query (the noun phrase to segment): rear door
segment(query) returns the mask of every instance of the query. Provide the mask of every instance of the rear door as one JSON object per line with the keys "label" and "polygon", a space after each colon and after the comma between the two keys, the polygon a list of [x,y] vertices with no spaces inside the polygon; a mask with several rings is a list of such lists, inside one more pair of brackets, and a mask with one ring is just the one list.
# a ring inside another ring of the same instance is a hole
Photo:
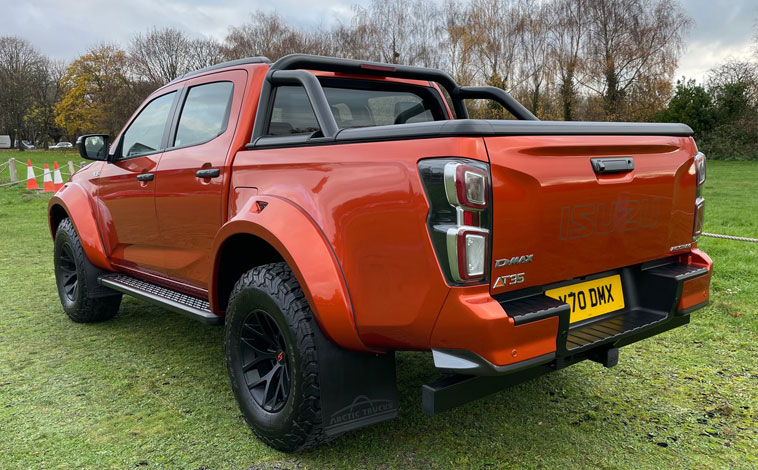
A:
{"label": "rear door", "polygon": [[228,180],[227,160],[231,143],[234,136],[245,89],[247,74],[244,70],[234,70],[201,77],[187,82],[177,107],[175,123],[170,134],[168,147],[162,156],[156,170],[156,210],[160,231],[161,254],[159,271],[170,278],[188,283],[202,289],[207,289],[211,263],[211,251],[213,240],[222,223],[223,215],[223,192]]}
{"label": "rear door", "polygon": [[142,108],[121,137],[117,145],[121,150],[116,161],[104,164],[92,181],[96,185],[95,198],[99,214],[98,221],[106,242],[112,262],[123,267],[153,271],[157,266],[160,237],[154,204],[155,174],[169,131],[169,118],[172,113],[179,93],[176,85],[174,90],[155,97]]}

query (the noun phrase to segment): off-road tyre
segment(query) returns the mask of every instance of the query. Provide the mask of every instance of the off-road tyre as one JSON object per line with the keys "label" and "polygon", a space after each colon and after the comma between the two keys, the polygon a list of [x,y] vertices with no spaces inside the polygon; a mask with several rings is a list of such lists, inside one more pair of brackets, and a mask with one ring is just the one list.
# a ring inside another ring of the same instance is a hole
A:
{"label": "off-road tyre", "polygon": [[103,296],[102,292],[103,288],[96,284],[97,275],[102,271],[90,263],[85,254],[79,237],[70,219],[66,218],[59,223],[56,233],[54,248],[54,263],[57,289],[63,309],[70,319],[79,323],[87,323],[105,321],[115,316],[118,312],[122,295],[115,293]]}
{"label": "off-road tyre", "polygon": [[[322,424],[318,357],[314,334],[318,326],[303,292],[289,267],[284,263],[273,263],[254,268],[242,275],[234,287],[226,313],[225,342],[226,361],[232,388],[243,416],[254,433],[267,445],[284,452],[293,452],[311,448],[327,441]],[[268,401],[268,409],[264,409],[268,395],[260,391],[261,386],[254,385],[267,370],[272,370],[280,364],[288,368],[289,374],[273,372],[271,381],[279,374],[290,379],[281,385],[289,388],[286,399],[282,400],[278,388],[273,401]],[[252,331],[274,330],[271,321],[279,329],[279,336],[271,334],[278,346],[271,347],[272,341]],[[260,358],[260,369],[244,371],[243,367],[256,362],[252,358]],[[256,321],[262,318],[267,319],[268,327],[258,327]],[[277,362],[277,357],[285,359]],[[258,349],[251,348],[250,343]]]}

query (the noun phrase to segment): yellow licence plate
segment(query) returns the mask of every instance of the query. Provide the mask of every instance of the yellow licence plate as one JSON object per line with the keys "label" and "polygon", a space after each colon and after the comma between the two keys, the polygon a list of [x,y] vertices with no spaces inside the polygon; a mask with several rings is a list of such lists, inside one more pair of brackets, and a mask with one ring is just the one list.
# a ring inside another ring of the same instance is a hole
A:
{"label": "yellow licence plate", "polygon": [[571,310],[570,323],[573,323],[625,308],[624,300],[620,276],[619,274],[602,278],[553,289],[546,291],[545,295],[568,304]]}

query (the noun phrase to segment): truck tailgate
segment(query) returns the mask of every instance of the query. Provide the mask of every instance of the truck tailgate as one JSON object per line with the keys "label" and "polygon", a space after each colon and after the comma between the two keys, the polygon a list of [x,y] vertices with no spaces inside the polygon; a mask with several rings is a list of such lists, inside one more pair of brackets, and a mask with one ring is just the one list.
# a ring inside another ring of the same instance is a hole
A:
{"label": "truck tailgate", "polygon": [[[562,281],[661,258],[690,249],[694,217],[695,183],[693,158],[697,151],[692,138],[660,136],[544,136],[521,136],[485,137],[491,166],[493,203],[491,293],[495,294]],[[614,173],[598,173],[592,163],[593,158],[622,158],[633,160],[633,170]]]}

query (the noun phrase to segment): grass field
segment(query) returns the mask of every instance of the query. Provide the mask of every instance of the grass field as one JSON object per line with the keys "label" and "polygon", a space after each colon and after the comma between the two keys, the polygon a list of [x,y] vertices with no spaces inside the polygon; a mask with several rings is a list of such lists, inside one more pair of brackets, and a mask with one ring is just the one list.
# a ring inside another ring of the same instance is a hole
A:
{"label": "grass field", "polygon": [[[609,370],[593,363],[582,363],[429,419],[420,412],[421,384],[436,378],[430,355],[421,353],[398,354],[400,418],[349,434],[324,447],[295,456],[278,453],[261,444],[245,426],[232,395],[225,372],[221,328],[205,326],[134,299],[125,298],[120,313],[113,321],[92,325],[73,324],[62,312],[54,285],[51,242],[46,225],[47,195],[0,187],[0,390],[0,469],[102,468],[261,469],[371,468],[519,468],[570,469],[758,468],[758,244],[702,238],[700,245],[716,260],[711,306],[694,314],[690,325],[622,349],[619,365]],[[706,231],[758,238],[758,163],[709,162]],[[53,160],[43,152],[28,153],[36,164]],[[12,155],[0,153],[0,163]]]}

